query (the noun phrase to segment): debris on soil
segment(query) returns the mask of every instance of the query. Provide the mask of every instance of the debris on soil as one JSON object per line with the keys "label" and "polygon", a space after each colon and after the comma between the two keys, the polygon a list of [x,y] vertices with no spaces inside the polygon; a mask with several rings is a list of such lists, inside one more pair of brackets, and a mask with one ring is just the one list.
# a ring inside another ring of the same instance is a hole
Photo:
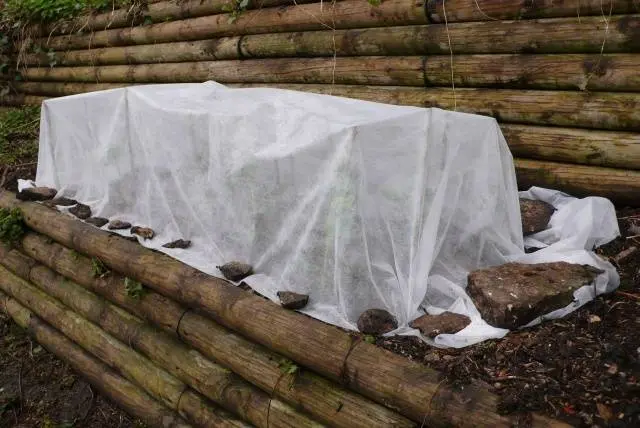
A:
{"label": "debris on soil", "polygon": [[295,310],[301,309],[306,306],[309,300],[309,296],[304,294],[286,291],[278,291],[277,294],[280,300],[281,306],[286,309]]}
{"label": "debris on soil", "polygon": [[86,219],[85,222],[93,225],[99,228],[103,227],[104,225],[108,223],[108,219],[100,217],[93,217]]}
{"label": "debris on soil", "polygon": [[16,198],[22,201],[44,201],[53,199],[57,195],[57,190],[52,188],[44,187],[33,187],[24,189],[18,193],[17,192]]}
{"label": "debris on soil", "polygon": [[253,269],[251,265],[241,262],[236,261],[232,261],[221,266],[217,266],[217,267],[226,279],[231,281],[236,282],[240,281],[253,274]]}
{"label": "debris on soil", "polygon": [[119,220],[115,219],[117,220],[113,220],[109,223],[108,228],[110,230],[119,230],[130,229],[131,227],[131,223]]}
{"label": "debris on soil", "polygon": [[80,203],[78,203],[78,204],[69,209],[69,212],[75,216],[79,218],[84,220],[90,217],[92,213],[90,207],[87,205]]}
{"label": "debris on soil", "polygon": [[552,205],[542,201],[525,199],[520,198],[520,207],[522,223],[522,228],[524,236],[530,235],[542,231],[546,229],[553,213],[554,213],[555,209]]}
{"label": "debris on soil", "polygon": [[424,335],[428,337],[433,338],[441,334],[454,334],[468,326],[471,322],[470,318],[464,315],[446,311],[438,315],[433,315],[425,314],[414,320],[409,323],[410,327],[417,329]]}
{"label": "debris on soil", "polygon": [[147,240],[151,239],[155,236],[155,232],[151,228],[138,226],[135,226],[131,228],[131,233],[139,236]]}
{"label": "debris on soil", "polygon": [[485,321],[496,327],[514,329],[525,325],[539,316],[564,307],[573,301],[573,292],[584,285],[591,284],[602,271],[587,265],[572,264],[564,262],[533,264],[509,263],[500,266],[477,270],[469,273],[467,291]]}
{"label": "debris on soil", "polygon": [[164,248],[172,248],[186,249],[190,247],[191,245],[191,241],[189,240],[178,239],[178,240],[173,241],[163,245]]}
{"label": "debris on soil", "polygon": [[368,309],[360,315],[357,324],[359,331],[368,335],[381,335],[396,329],[398,325],[396,318],[384,309]]}

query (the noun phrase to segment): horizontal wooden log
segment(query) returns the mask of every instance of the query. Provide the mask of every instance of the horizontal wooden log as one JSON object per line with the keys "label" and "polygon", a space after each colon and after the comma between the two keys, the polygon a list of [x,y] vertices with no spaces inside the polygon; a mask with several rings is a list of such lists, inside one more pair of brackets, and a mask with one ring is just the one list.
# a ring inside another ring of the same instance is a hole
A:
{"label": "horizontal wooden log", "polygon": [[[462,390],[454,392],[441,384],[438,373],[418,363],[410,361],[363,341],[354,340],[349,334],[335,327],[282,308],[278,305],[240,289],[223,280],[206,275],[165,255],[158,253],[37,204],[20,202],[10,192],[0,192],[0,207],[17,207],[21,209],[27,226],[73,249],[101,260],[112,269],[137,280],[166,296],[170,296],[189,306],[200,308],[216,321],[330,379],[342,381],[346,386],[394,409],[417,422],[442,425],[470,426],[481,420],[492,426],[510,426],[513,422],[509,417],[496,414],[496,397],[485,390],[469,385]],[[547,421],[535,426],[549,426]]]}
{"label": "horizontal wooden log", "polygon": [[[90,260],[36,233],[28,233],[23,240],[23,251],[29,256],[89,290],[101,295],[139,317],[147,319],[172,334],[180,330],[180,338],[213,360],[226,367],[269,393],[279,397],[330,426],[349,428],[364,428],[381,426],[398,427],[414,425],[396,413],[332,383],[307,370],[300,371],[294,375],[283,375],[280,365],[281,356],[232,333],[209,319],[187,312],[187,309],[152,291],[138,301],[132,301],[126,294],[122,286],[123,277],[114,272],[103,278],[96,278],[92,272]],[[13,258],[5,258],[2,263],[18,275],[25,275],[32,266],[22,267],[29,264],[12,262]],[[278,405],[275,399],[271,405]]]}
{"label": "horizontal wooden log", "polygon": [[[449,86],[451,82],[451,58],[447,56],[414,57],[395,57],[298,58],[235,60],[177,63],[87,67],[27,68],[22,72],[26,80],[37,81],[94,82],[111,83],[155,83],[217,81],[221,83],[304,83],[419,86]],[[525,88],[532,89],[613,91],[640,91],[640,55],[626,54],[590,55],[572,54],[568,55],[462,55],[453,57],[453,78],[457,87]]]}
{"label": "horizontal wooden log", "polygon": [[[196,41],[100,48],[84,50],[56,52],[55,58],[57,66],[87,65],[111,65],[180,62],[248,58],[337,56],[449,54],[450,50],[456,54],[517,53],[599,53],[603,47],[605,24],[600,17],[586,17],[578,21],[572,18],[525,21],[496,21],[452,24],[445,28],[443,24],[436,25],[354,29],[247,35]],[[610,18],[604,52],[608,53],[640,51],[640,15]],[[29,66],[49,66],[51,59],[48,54],[27,54],[20,63]]]}
{"label": "horizontal wooden log", "polygon": [[20,93],[16,94],[11,94],[0,97],[0,105],[5,106],[10,106],[35,105],[40,106],[43,101],[47,99],[47,97],[41,96],[27,95]]}
{"label": "horizontal wooden log", "polygon": [[[110,367],[121,373],[126,378],[135,383],[170,409],[180,411],[180,402],[184,399],[185,385],[177,379],[156,366],[147,359],[106,333],[101,329],[67,308],[58,301],[27,282],[16,276],[3,267],[0,267],[0,289],[26,307],[44,321],[52,326]],[[225,412],[213,407],[202,397],[195,393],[189,396],[199,400],[198,405],[211,410],[206,426],[244,427],[242,423]],[[195,420],[187,414],[182,416],[191,422]],[[204,414],[200,413],[198,417],[202,418]]]}
{"label": "horizontal wooden log", "polygon": [[[458,88],[454,96],[451,88],[420,88],[376,86],[292,84],[273,84],[267,86],[277,88],[333,95],[392,104],[426,107],[436,107],[453,110],[455,105],[458,111],[492,116],[502,123],[513,123],[578,127],[600,129],[640,131],[640,96],[635,93],[592,93],[569,91],[501,90],[492,89]],[[31,95],[63,96],[127,86],[127,83],[111,84],[100,84],[49,82],[18,82],[13,85],[18,92]],[[236,84],[232,87],[253,87],[266,85]]]}
{"label": "horizontal wooden log", "polygon": [[589,196],[601,196],[609,199],[620,206],[629,206],[636,207],[640,206],[640,172],[636,171],[568,164],[564,163],[538,161],[534,160],[516,159],[516,173],[518,180],[518,184],[521,189],[527,189],[532,186],[541,186],[561,190],[578,197]]}
{"label": "horizontal wooden log", "polygon": [[344,0],[346,1],[316,3],[293,6],[266,8],[259,10],[249,10],[242,13],[235,22],[230,22],[228,14],[220,14],[138,27],[106,30],[89,34],[69,35],[38,39],[37,44],[54,50],[81,49],[138,44],[149,44],[174,41],[197,40],[215,37],[252,34],[331,29],[382,27],[403,25],[426,24],[426,19],[423,6],[406,0],[385,0],[378,6],[372,6],[363,0]]}
{"label": "horizontal wooden log", "polygon": [[[84,32],[99,31],[111,28],[116,28],[177,20],[223,13],[225,5],[230,4],[228,0],[186,0],[184,1],[166,1],[146,2],[146,7],[136,8],[129,6],[102,13],[79,17],[68,21],[50,24],[41,29],[34,27],[35,31],[47,36],[72,33],[80,31]],[[247,10],[298,4],[312,3],[320,0],[261,0],[249,3]]]}
{"label": "horizontal wooden log", "polygon": [[577,19],[584,16],[593,15],[627,14],[640,12],[640,4],[635,0],[534,0],[436,0],[428,0],[426,5],[430,22],[445,22],[445,14],[447,22],[468,21],[480,21],[500,19],[528,19],[552,17],[573,17]]}
{"label": "horizontal wooden log", "polygon": [[25,329],[44,347],[59,358],[67,363],[103,395],[123,409],[129,414],[143,421],[147,426],[157,428],[186,428],[191,427],[183,419],[152,398],[138,387],[122,377],[114,371],[37,317],[29,310],[12,298],[0,291],[0,310],[4,310],[19,326]]}
{"label": "horizontal wooden log", "polygon": [[[257,427],[320,427],[321,425],[289,406],[272,398],[266,393],[241,379],[230,371],[206,359],[203,355],[153,328],[139,318],[131,315],[51,270],[19,252],[0,245],[0,263],[10,271],[39,288],[44,292],[60,301],[81,316],[99,326],[107,333],[138,351],[162,368],[220,406],[234,413]],[[114,286],[124,291],[124,278],[120,277]],[[405,418],[406,424],[397,426],[412,426]],[[397,421],[404,419],[398,415]]]}

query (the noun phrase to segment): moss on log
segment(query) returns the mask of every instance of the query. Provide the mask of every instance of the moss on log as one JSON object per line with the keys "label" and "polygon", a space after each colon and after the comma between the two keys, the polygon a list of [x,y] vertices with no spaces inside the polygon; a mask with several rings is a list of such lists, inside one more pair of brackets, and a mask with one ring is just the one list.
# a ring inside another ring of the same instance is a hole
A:
{"label": "moss on log", "polygon": [[138,387],[122,377],[103,363],[37,317],[29,310],[14,299],[0,291],[0,308],[6,311],[18,325],[27,330],[35,339],[39,343],[59,358],[69,364],[101,393],[133,416],[141,420],[150,427],[163,428],[186,428],[191,427],[183,419],[152,398]]}

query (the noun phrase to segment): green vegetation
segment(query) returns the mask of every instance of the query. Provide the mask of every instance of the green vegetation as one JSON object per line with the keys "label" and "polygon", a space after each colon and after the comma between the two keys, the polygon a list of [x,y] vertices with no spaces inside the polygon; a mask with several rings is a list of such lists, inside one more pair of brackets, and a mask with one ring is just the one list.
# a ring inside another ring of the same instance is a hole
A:
{"label": "green vegetation", "polygon": [[91,11],[101,11],[113,8],[119,8],[132,2],[129,0],[5,0],[2,12],[2,21],[5,23],[12,23],[12,26],[18,27],[22,24],[31,23],[41,23],[54,22],[60,20],[69,19]]}
{"label": "green vegetation", "polygon": [[40,116],[40,107],[22,107],[8,109],[0,112],[0,165],[12,165],[18,163],[31,162],[36,160],[38,149],[38,140]]}
{"label": "green vegetation", "polygon": [[124,281],[125,287],[125,291],[128,296],[133,298],[137,300],[141,299],[146,293],[146,289],[141,283],[130,278],[126,277]]}
{"label": "green vegetation", "polygon": [[100,259],[94,257],[94,258],[91,259],[93,276],[97,278],[102,278],[106,276],[110,273],[109,269],[106,266]]}
{"label": "green vegetation", "polygon": [[18,243],[26,232],[26,228],[22,213],[18,208],[11,209],[3,208],[0,211],[0,241],[10,245],[13,245]]}

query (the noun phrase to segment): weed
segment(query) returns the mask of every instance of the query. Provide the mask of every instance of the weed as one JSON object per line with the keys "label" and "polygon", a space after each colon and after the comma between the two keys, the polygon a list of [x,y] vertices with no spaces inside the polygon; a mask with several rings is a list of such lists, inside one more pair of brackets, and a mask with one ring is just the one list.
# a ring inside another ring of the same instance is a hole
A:
{"label": "weed", "polygon": [[371,344],[375,344],[376,342],[376,338],[374,336],[370,335],[365,335],[364,337],[364,341],[367,343]]}
{"label": "weed", "polygon": [[11,209],[3,208],[0,211],[0,241],[10,245],[17,244],[26,232],[26,228],[22,213],[18,208]]}
{"label": "weed", "polygon": [[279,367],[280,369],[283,374],[293,374],[291,375],[298,373],[299,369],[299,366],[289,359],[283,358],[279,363]]}
{"label": "weed", "polygon": [[367,0],[369,4],[376,7],[381,5],[382,1],[383,0]]}
{"label": "weed", "polygon": [[102,278],[106,276],[110,273],[109,269],[106,266],[100,259],[94,257],[94,258],[91,259],[93,276],[97,278]]}
{"label": "weed", "polygon": [[125,291],[128,296],[138,300],[145,295],[147,291],[145,287],[141,283],[130,278],[126,277],[124,281]]}
{"label": "weed", "polygon": [[21,108],[13,108],[0,113],[0,164],[5,165],[10,165],[35,158],[38,150],[38,140],[40,117],[40,107],[23,107]]}
{"label": "weed", "polygon": [[222,10],[230,14],[229,19],[229,23],[234,23],[242,13],[247,9],[250,4],[250,0],[231,0],[230,2],[223,5]]}

